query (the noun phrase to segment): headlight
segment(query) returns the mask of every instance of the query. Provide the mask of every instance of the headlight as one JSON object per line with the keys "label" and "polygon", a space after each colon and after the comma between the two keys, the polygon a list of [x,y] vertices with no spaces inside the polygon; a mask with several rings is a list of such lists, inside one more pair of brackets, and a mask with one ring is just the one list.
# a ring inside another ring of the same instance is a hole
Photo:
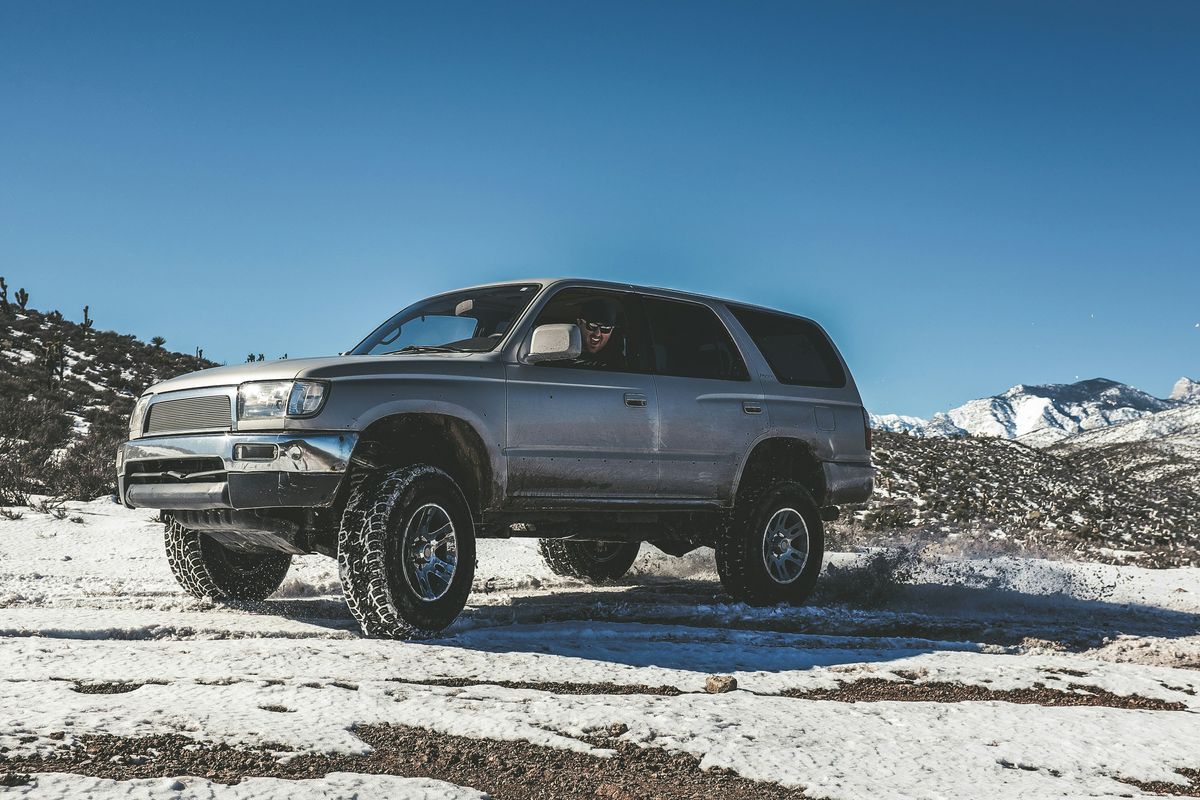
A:
{"label": "headlight", "polygon": [[242,420],[265,419],[277,419],[285,417],[311,417],[320,412],[328,393],[328,384],[318,381],[298,380],[294,381],[272,381],[252,382],[241,384],[238,391],[238,418]]}
{"label": "headlight", "polygon": [[266,381],[240,384],[238,392],[238,419],[257,419],[280,418],[284,416],[287,405],[288,397],[293,385],[292,381]]}
{"label": "headlight", "polygon": [[145,394],[136,401],[129,422],[129,439],[135,439],[142,435],[144,427],[146,413],[152,398],[151,394]]}

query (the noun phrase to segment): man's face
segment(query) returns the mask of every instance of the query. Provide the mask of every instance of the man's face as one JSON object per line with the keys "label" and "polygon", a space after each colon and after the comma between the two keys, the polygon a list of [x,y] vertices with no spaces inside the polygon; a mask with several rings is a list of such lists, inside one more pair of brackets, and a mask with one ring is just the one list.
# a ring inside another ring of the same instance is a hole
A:
{"label": "man's face", "polygon": [[612,334],[613,326],[590,322],[580,317],[577,321],[581,331],[584,350],[588,353],[595,354],[602,350],[607,344]]}

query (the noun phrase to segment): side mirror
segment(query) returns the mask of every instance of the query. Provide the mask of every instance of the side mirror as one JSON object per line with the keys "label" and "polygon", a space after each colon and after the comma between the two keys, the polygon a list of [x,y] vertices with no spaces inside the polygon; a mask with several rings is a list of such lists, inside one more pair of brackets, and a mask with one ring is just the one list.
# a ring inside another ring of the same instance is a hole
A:
{"label": "side mirror", "polygon": [[538,326],[533,332],[529,351],[524,360],[529,364],[543,362],[575,359],[580,356],[582,349],[582,338],[578,326],[573,324],[551,324]]}

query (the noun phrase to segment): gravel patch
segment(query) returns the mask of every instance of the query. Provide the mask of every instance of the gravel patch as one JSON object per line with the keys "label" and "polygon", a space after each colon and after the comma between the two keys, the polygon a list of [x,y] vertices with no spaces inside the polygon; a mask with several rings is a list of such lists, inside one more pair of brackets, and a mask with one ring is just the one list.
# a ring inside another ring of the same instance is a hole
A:
{"label": "gravel patch", "polygon": [[275,757],[281,748],[241,749],[222,743],[203,743],[178,735],[142,737],[86,736],[50,755],[0,759],[0,770],[21,779],[28,773],[65,772],[120,780],[191,775],[230,785],[252,775],[296,779],[320,777],[334,771],[432,778],[486,792],[497,800],[547,800],[551,798],[599,797],[614,800],[648,800],[652,798],[679,800],[797,800],[806,796],[800,790],[748,780],[722,768],[701,770],[696,757],[638,746],[616,738],[626,731],[619,723],[607,731],[598,732],[587,742],[614,751],[611,757],[594,756],[518,741],[500,741],[453,736],[406,726],[362,726],[354,732],[375,749],[368,756],[300,754],[281,764]]}
{"label": "gravel patch", "polygon": [[105,683],[77,684],[70,686],[71,691],[86,694],[119,694],[131,692],[146,684],[140,683],[107,682]]}
{"label": "gravel patch", "polygon": [[866,678],[844,684],[834,689],[785,690],[779,694],[791,698],[845,702],[869,702],[892,701],[937,702],[993,701],[1048,706],[1099,706],[1123,709],[1166,711],[1185,711],[1186,704],[1135,695],[1118,695],[1098,688],[1069,683],[1066,690],[1037,685],[1029,688],[998,690],[976,685],[945,682],[927,682],[915,683],[877,678]]}
{"label": "gravel patch", "polygon": [[1189,769],[1185,768],[1177,770],[1177,773],[1187,780],[1188,784],[1179,784],[1160,781],[1140,781],[1132,779],[1117,777],[1122,782],[1134,786],[1143,791],[1156,794],[1173,796],[1200,797],[1200,769]]}

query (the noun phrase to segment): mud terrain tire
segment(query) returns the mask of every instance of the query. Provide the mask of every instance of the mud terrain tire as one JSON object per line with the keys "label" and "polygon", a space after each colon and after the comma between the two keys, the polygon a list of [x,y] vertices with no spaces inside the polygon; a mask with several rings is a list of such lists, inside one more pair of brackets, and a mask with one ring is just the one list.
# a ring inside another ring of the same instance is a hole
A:
{"label": "mud terrain tire", "polygon": [[207,535],[185,527],[169,516],[165,516],[166,521],[165,540],[168,563],[178,583],[193,597],[217,600],[262,600],[276,591],[283,582],[291,563],[291,555],[287,553],[252,553],[225,547]]}
{"label": "mud terrain tire", "polygon": [[471,588],[476,561],[474,527],[468,503],[454,480],[441,469],[419,463],[367,479],[354,488],[343,515],[338,540],[338,566],[344,594],[351,612],[366,636],[376,638],[410,639],[431,636],[449,625],[462,612]]}
{"label": "mud terrain tire", "polygon": [[765,606],[785,603],[801,605],[813,591],[822,566],[824,542],[823,526],[818,509],[807,489],[797,481],[781,480],[747,491],[737,502],[725,525],[718,532],[716,547],[716,565],[723,587],[737,600],[753,606]]}
{"label": "mud terrain tire", "polygon": [[577,541],[558,539],[539,539],[538,549],[548,567],[557,575],[576,578],[591,583],[601,583],[618,579],[626,574],[639,554],[640,543]]}

